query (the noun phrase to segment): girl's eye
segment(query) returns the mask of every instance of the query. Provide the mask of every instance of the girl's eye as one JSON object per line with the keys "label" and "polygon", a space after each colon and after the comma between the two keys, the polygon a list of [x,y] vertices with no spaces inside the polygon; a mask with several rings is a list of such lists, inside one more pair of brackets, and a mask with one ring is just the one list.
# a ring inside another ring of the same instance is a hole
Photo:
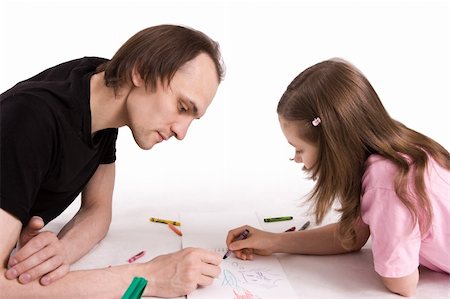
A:
{"label": "girl's eye", "polygon": [[303,154],[303,150],[298,150],[294,153],[299,154]]}

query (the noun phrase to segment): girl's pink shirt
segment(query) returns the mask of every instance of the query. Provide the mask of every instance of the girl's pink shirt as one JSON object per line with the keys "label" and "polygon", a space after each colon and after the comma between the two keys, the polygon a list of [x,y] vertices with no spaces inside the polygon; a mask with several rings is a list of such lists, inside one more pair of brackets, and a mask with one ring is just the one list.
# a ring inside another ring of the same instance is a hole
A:
{"label": "girl's pink shirt", "polygon": [[[411,274],[420,264],[435,271],[450,273],[450,171],[441,167],[430,157],[425,176],[426,191],[431,202],[433,211],[433,217],[430,230],[424,234],[420,232],[418,223],[414,224],[411,214],[395,193],[394,184],[394,179],[397,168],[392,162],[379,155],[371,155],[366,162],[366,168],[362,181],[361,212],[362,219],[370,228],[375,271],[383,277],[401,277]],[[414,182],[414,170],[409,177],[409,183]],[[419,217],[419,222],[423,222],[423,218]]]}

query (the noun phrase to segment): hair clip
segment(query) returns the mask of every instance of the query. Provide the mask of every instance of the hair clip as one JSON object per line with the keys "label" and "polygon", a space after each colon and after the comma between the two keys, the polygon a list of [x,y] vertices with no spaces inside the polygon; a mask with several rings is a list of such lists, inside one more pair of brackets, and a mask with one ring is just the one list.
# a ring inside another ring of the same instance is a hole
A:
{"label": "hair clip", "polygon": [[311,122],[314,127],[318,126],[321,122],[321,119],[318,117],[315,118],[311,121],[313,122]]}

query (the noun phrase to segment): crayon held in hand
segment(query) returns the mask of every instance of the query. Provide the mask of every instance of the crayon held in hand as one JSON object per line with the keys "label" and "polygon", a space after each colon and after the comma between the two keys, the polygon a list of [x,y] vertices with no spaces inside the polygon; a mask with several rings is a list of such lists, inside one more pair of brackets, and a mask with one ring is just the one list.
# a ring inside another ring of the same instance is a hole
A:
{"label": "crayon held in hand", "polygon": [[[236,239],[233,240],[235,241],[242,240],[247,238],[249,234],[249,230],[245,229],[247,230],[245,230],[240,234],[239,235]],[[223,259],[225,259],[230,255],[232,251],[231,250],[227,250],[226,254],[223,257]]]}

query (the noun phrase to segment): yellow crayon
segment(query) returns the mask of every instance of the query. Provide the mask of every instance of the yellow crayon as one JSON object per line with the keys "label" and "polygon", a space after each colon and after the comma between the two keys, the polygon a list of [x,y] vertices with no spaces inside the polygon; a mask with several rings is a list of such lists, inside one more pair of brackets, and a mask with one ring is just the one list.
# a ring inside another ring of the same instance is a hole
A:
{"label": "yellow crayon", "polygon": [[176,226],[180,226],[181,224],[181,223],[177,221],[161,219],[152,217],[151,216],[150,221],[153,222],[168,224],[171,224]]}

